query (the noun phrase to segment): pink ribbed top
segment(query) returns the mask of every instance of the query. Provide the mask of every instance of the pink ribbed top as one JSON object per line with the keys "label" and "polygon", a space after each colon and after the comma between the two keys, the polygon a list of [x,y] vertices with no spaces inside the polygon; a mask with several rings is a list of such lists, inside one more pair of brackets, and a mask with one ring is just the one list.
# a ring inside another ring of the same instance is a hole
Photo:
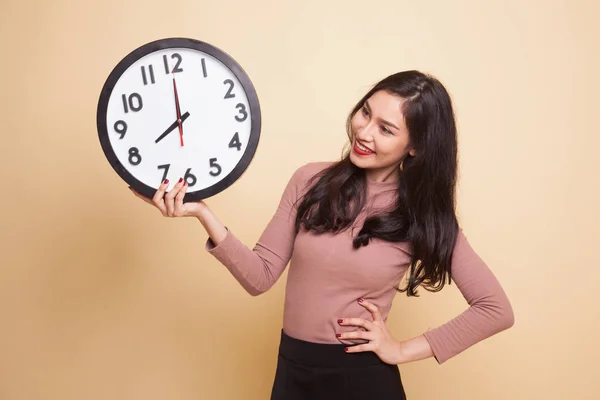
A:
{"label": "pink ribbed top", "polygon": [[[410,263],[410,245],[406,243],[391,243],[376,239],[358,249],[352,248],[352,235],[357,232],[369,212],[387,208],[395,198],[395,183],[367,182],[367,207],[351,229],[339,234],[315,234],[302,230],[296,235],[294,227],[296,212],[295,202],[307,189],[307,181],[331,162],[308,163],[296,170],[286,187],[277,210],[255,246],[251,249],[237,239],[229,229],[225,239],[216,246],[208,239],[205,249],[219,260],[251,295],[257,295],[270,289],[289,265],[286,287],[283,323],[283,330],[289,336],[310,342],[340,344],[337,333],[361,328],[340,326],[336,321],[342,317],[358,317],[372,320],[371,314],[356,302],[358,298],[368,299],[379,307],[384,319],[388,317],[394,296],[398,293],[395,288],[399,285]],[[452,259],[453,281],[464,296],[469,306],[464,312],[442,325],[423,333],[433,350],[436,359],[440,364],[478,342],[511,326],[514,320],[511,305],[500,284],[487,266],[472,248],[460,228]]]}

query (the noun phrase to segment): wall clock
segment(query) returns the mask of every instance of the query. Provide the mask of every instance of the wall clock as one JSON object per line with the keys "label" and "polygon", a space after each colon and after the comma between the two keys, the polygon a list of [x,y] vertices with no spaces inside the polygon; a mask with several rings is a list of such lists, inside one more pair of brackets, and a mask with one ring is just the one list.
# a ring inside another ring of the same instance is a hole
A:
{"label": "wall clock", "polygon": [[102,88],[97,109],[97,128],[102,149],[111,166],[123,180],[140,193],[152,197],[160,184],[166,179],[170,180],[169,189],[181,178],[185,178],[189,185],[184,201],[197,201],[214,195],[224,190],[241,177],[253,158],[259,142],[261,119],[259,101],[253,84],[239,64],[229,55],[209,43],[187,38],[166,38],[147,43],[129,53],[113,69]]}

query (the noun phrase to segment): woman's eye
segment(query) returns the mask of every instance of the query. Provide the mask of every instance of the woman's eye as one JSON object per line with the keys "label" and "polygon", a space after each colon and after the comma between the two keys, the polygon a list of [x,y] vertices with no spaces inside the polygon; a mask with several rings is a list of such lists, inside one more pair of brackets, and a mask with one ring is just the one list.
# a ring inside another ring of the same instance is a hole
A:
{"label": "woman's eye", "polygon": [[368,112],[364,106],[362,109],[362,112],[364,116],[368,116],[369,115]]}
{"label": "woman's eye", "polygon": [[384,126],[381,126],[382,131],[387,134],[391,134],[392,132]]}

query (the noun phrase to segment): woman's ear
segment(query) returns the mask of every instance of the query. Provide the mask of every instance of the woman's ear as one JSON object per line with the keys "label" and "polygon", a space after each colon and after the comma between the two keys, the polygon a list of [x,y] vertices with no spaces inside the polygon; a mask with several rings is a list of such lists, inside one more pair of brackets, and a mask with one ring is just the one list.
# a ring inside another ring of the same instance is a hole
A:
{"label": "woman's ear", "polygon": [[416,150],[417,149],[413,148],[409,151],[409,155],[411,156],[415,156],[416,152]]}

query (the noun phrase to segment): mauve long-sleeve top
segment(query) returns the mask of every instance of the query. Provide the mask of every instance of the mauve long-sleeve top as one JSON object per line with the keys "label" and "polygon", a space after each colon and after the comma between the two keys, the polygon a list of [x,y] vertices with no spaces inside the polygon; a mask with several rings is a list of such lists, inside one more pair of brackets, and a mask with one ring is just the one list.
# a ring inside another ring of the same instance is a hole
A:
{"label": "mauve long-sleeve top", "polygon": [[[315,234],[302,229],[296,235],[295,222],[298,200],[308,189],[307,181],[332,163],[315,161],[298,168],[287,184],[278,207],[263,233],[252,249],[239,241],[229,229],[225,238],[217,246],[208,238],[205,249],[219,260],[251,295],[261,294],[273,286],[289,264],[286,288],[282,330],[289,336],[310,342],[340,344],[335,334],[363,328],[338,325],[337,320],[342,317],[355,317],[373,320],[370,312],[356,302],[359,297],[378,305],[383,318],[387,320],[394,297],[411,261],[411,245],[405,242],[395,243],[374,239],[366,246],[354,250],[352,239],[370,212],[387,209],[395,198],[396,183],[367,181],[367,206],[354,224],[354,228],[335,234]],[[438,363],[442,363],[480,341],[512,326],[514,322],[512,307],[501,285],[486,264],[471,247],[463,232],[459,229],[451,264],[453,280],[468,304],[468,308],[451,320],[424,333]]]}

